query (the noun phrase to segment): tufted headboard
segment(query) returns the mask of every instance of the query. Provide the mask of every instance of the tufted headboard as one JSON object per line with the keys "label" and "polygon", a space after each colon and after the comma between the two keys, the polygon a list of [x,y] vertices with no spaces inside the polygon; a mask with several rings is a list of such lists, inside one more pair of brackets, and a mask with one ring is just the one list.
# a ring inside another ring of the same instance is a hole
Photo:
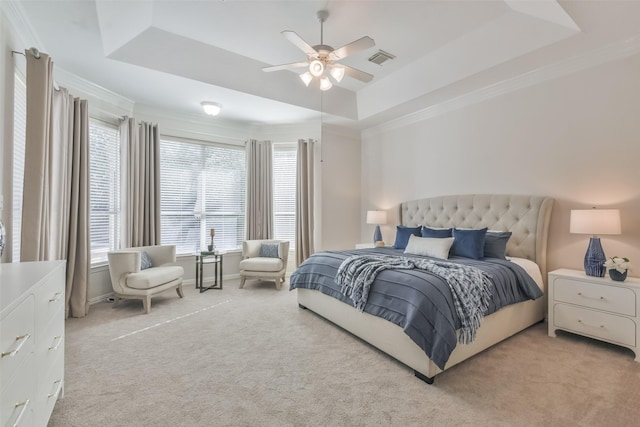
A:
{"label": "tufted headboard", "polygon": [[507,256],[530,259],[538,264],[546,282],[546,257],[547,239],[553,199],[545,197],[518,195],[453,195],[421,199],[400,204],[400,223],[408,227],[422,225],[436,227],[482,228],[487,227],[491,230],[509,231],[513,233],[507,245]]}

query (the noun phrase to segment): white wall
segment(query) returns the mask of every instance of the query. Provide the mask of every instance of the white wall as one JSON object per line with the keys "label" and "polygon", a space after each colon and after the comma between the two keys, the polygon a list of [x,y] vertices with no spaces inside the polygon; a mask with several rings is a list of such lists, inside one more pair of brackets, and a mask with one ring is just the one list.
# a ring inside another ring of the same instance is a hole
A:
{"label": "white wall", "polygon": [[359,134],[344,128],[324,124],[322,130],[322,138],[319,155],[316,156],[316,165],[320,172],[320,215],[316,217],[316,225],[320,224],[321,233],[316,242],[316,250],[347,249],[353,248],[355,243],[359,241],[360,231],[360,226],[363,221],[360,210],[360,194],[361,190],[360,179],[360,159],[361,155]]}
{"label": "white wall", "polygon": [[[632,276],[640,276],[640,103],[640,56],[636,55],[542,83],[415,123],[379,132],[364,132],[362,146],[362,210],[377,208],[389,209],[394,215],[399,202],[432,196],[454,194],[489,193],[547,195],[556,200],[551,222],[548,265],[550,270],[562,267],[581,269],[589,236],[569,234],[569,211],[576,208],[601,207],[621,208],[623,236],[601,236],[606,256],[626,256],[632,259]],[[393,242],[397,222],[383,228],[385,239]],[[362,238],[367,242],[373,229],[361,225]]]}

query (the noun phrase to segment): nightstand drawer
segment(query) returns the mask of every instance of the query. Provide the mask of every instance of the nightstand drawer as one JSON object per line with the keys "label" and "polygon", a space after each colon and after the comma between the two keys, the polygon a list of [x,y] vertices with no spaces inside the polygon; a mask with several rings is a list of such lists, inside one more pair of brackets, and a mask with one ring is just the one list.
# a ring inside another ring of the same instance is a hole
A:
{"label": "nightstand drawer", "polygon": [[636,296],[632,289],[586,282],[564,278],[556,278],[554,282],[554,300],[597,309],[630,316],[636,316]]}
{"label": "nightstand drawer", "polygon": [[554,313],[553,325],[567,330],[613,342],[635,347],[636,343],[635,336],[635,323],[631,319],[606,313],[591,310],[563,304],[556,304],[553,309]]}

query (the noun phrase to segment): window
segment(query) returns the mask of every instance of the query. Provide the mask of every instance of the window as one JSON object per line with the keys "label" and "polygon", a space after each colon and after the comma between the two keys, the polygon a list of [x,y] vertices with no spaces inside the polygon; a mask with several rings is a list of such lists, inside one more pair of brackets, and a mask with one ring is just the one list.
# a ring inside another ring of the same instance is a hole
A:
{"label": "window", "polygon": [[120,219],[120,155],[119,132],[118,126],[92,119],[89,122],[90,162],[90,225],[91,247],[91,263],[107,262],[107,252],[119,248]]}
{"label": "window", "polygon": [[214,242],[217,249],[235,249],[240,247],[244,238],[246,180],[245,153],[244,147],[199,144],[170,140],[161,140],[161,185],[161,240],[163,244],[175,244],[177,253],[192,253],[206,247],[210,242],[210,229],[215,228]]}
{"label": "window", "polygon": [[26,130],[26,86],[24,78],[20,73],[15,72],[14,97],[14,123],[13,146],[12,209],[11,219],[12,249],[12,262],[20,262],[21,233],[22,205],[24,177],[25,146]]}
{"label": "window", "polygon": [[296,202],[296,163],[297,149],[295,144],[274,144],[273,157],[273,198],[274,220],[274,238],[281,240],[289,240],[292,251],[295,247],[295,234],[296,226],[295,222]]}

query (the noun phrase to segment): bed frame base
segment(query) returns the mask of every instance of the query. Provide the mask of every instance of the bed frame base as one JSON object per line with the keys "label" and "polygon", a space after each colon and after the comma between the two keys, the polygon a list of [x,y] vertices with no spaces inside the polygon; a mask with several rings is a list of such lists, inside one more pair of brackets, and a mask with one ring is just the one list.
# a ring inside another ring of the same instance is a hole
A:
{"label": "bed frame base", "polygon": [[[315,290],[296,288],[297,296],[299,306],[304,307],[337,325],[387,354],[415,371],[417,377],[430,384],[435,376],[442,372],[428,357],[421,348],[412,341],[400,327],[382,318],[358,310],[336,299]],[[467,345],[459,344],[452,353],[445,367],[448,369],[499,342],[544,319],[545,299],[539,298],[504,307],[497,312],[485,317],[474,341]]]}
{"label": "bed frame base", "polygon": [[430,385],[432,385],[434,381],[434,378],[432,377],[428,377],[419,372],[415,370],[414,371],[414,375],[421,380]]}

